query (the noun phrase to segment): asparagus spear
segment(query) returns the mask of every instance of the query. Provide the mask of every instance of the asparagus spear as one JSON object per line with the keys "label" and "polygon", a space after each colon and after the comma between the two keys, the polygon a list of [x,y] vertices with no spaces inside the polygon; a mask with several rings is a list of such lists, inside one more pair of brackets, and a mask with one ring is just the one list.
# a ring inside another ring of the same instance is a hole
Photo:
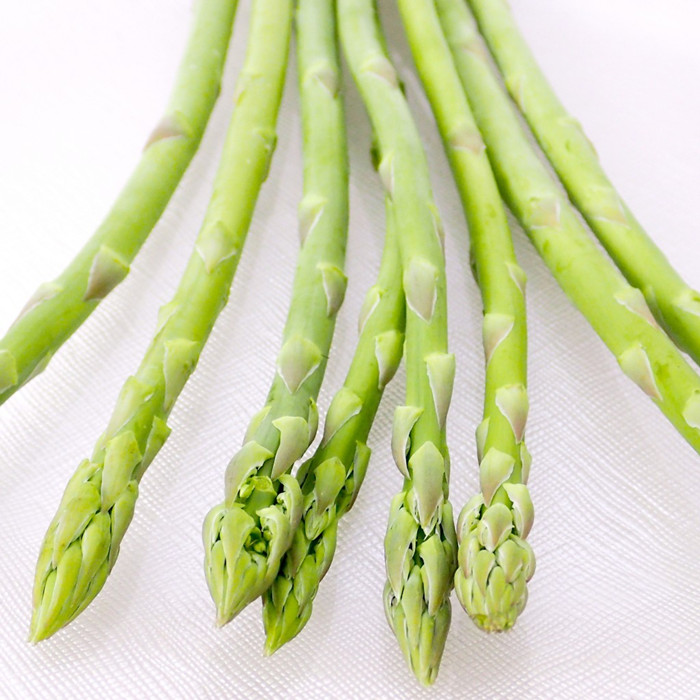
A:
{"label": "asparagus spear", "polygon": [[472,261],[484,304],[483,339],[486,360],[484,418],[477,431],[481,493],[470,500],[462,511],[458,525],[459,550],[455,586],[459,600],[477,625],[490,632],[511,628],[527,601],[527,582],[534,572],[535,558],[525,539],[532,525],[533,509],[526,483],[531,462],[523,438],[528,409],[526,374],[527,329],[524,294],[525,276],[516,259],[504,209],[491,167],[441,28],[433,0],[397,0],[416,66],[432,107],[459,190],[470,231]]}
{"label": "asparagus spear", "polygon": [[688,286],[648,235],[625,204],[602,168],[595,150],[578,123],[565,109],[551,88],[520,33],[504,0],[470,0],[470,4],[485,39],[503,75],[506,87],[517,104],[572,200],[604,247],[631,285],[640,289],[657,320],[678,345],[700,364],[700,293]]}
{"label": "asparagus spear", "polygon": [[455,367],[454,356],[447,352],[446,287],[441,223],[432,197],[426,160],[418,134],[394,68],[384,48],[384,41],[373,0],[338,0],[338,14],[341,39],[348,63],[367,109],[378,146],[379,172],[394,207],[403,275],[403,286],[407,308],[405,353],[407,370],[406,406],[396,408],[392,444],[395,461],[405,479],[402,491],[393,499],[385,542],[387,580],[384,609],[409,666],[423,684],[432,684],[437,674],[451,617],[449,595],[456,563],[456,541],[451,507],[447,499],[449,462],[445,431],[446,417],[451,397]]}
{"label": "asparagus spear", "polygon": [[58,278],[39,287],[0,343],[0,405],[24,384],[44,369],[55,352],[72,335],[106,295],[127,276],[130,264],[160,217],[197,149],[219,92],[229,38],[238,0],[200,0],[188,43],[165,114],[149,138],[139,163],[102,225]]}
{"label": "asparagus spear", "polygon": [[486,145],[501,193],[561,287],[615,356],[621,368],[656,404],[681,434],[696,450],[700,452],[700,380],[665,333],[657,326],[641,292],[628,284],[588,235],[576,212],[536,154],[521,126],[516,112],[489,63],[487,51],[477,29],[476,23],[463,0],[435,0],[440,20],[470,105]]}
{"label": "asparagus spear", "polygon": [[206,576],[217,610],[218,624],[225,624],[272,583],[302,514],[302,495],[297,481],[287,472],[313,442],[318,423],[316,400],[322,382],[334,330],[336,314],[343,301],[347,279],[343,273],[348,215],[348,173],[343,105],[339,87],[340,75],[332,0],[299,0],[297,12],[299,83],[301,96],[304,162],[304,193],[298,214],[302,243],[282,345],[277,360],[277,371],[264,408],[253,417],[243,444],[226,469],[224,502],[214,507],[206,517],[203,532]]}
{"label": "asparagus spear", "polygon": [[292,0],[254,0],[246,60],[237,83],[236,104],[213,189],[213,194],[191,257],[175,295],[160,311],[158,331],[135,375],[126,380],[106,431],[98,441],[91,459],[82,462],[68,484],[42,546],[36,571],[30,640],[36,642],[46,638],[75,618],[98,594],[118,556],[120,544],[133,515],[140,479],[170,433],[166,420],[184,384],[193,370],[218,314],[225,305],[247,233],[260,187],[267,175],[276,140],[275,125],[283,88],[291,23]]}
{"label": "asparagus spear", "polygon": [[325,423],[323,440],[313,456],[303,464],[297,475],[303,494],[303,512],[291,546],[283,558],[278,575],[264,595],[263,617],[267,636],[265,651],[269,655],[297,635],[309,620],[319,584],[331,565],[335,550],[338,521],[352,507],[360,489],[370,457],[370,450],[366,442],[385,387],[393,377],[400,363],[403,347],[403,332],[405,324],[405,305],[401,283],[401,267],[391,200],[387,199],[387,232],[381,266],[376,284],[367,293],[360,317],[360,335],[351,366],[342,387],[332,401]]}

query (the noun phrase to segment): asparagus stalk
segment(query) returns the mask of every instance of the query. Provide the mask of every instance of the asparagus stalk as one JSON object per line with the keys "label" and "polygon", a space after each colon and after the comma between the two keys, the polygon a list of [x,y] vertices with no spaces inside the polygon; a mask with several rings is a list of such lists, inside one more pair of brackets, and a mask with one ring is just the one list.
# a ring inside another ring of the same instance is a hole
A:
{"label": "asparagus stalk", "polygon": [[97,442],[92,458],[81,463],[69,483],[42,545],[36,571],[30,640],[36,642],[46,638],[71,621],[96,597],[117,559],[120,544],[133,515],[141,477],[171,432],[165,422],[182,388],[193,370],[219,312],[225,305],[249,227],[259,190],[267,175],[276,140],[275,125],[283,88],[291,21],[291,0],[254,0],[246,60],[237,83],[236,104],[213,189],[213,194],[191,257],[175,295],[160,311],[158,331],[135,375],[126,380],[106,431]]}
{"label": "asparagus stalk", "polygon": [[536,154],[520,124],[517,113],[495,75],[474,19],[463,0],[435,0],[442,26],[478,126],[484,139],[502,196],[517,218],[561,287],[615,356],[621,368],[656,404],[681,434],[696,450],[700,452],[700,379],[665,333],[658,327],[640,291],[629,285],[590,237],[568,200]]}
{"label": "asparagus stalk", "polygon": [[400,363],[403,347],[405,320],[405,305],[401,281],[401,267],[391,200],[387,199],[387,231],[382,261],[376,284],[367,293],[360,317],[360,335],[351,365],[343,386],[333,398],[325,423],[323,440],[311,458],[304,463],[297,474],[303,496],[303,512],[291,546],[283,558],[278,575],[264,595],[263,618],[267,636],[265,650],[268,655],[295,637],[308,622],[320,582],[330,567],[335,552],[338,521],[353,505],[360,489],[370,457],[367,439],[385,387],[393,377]]}
{"label": "asparagus stalk", "polygon": [[594,147],[585,135],[578,121],[569,115],[546,80],[518,29],[504,0],[470,0],[470,4],[485,39],[503,75],[505,84],[574,203],[609,254],[631,285],[640,289],[658,322],[678,345],[700,364],[700,293],[689,287],[649,236],[626,205],[603,170]]}
{"label": "asparagus stalk", "polygon": [[378,147],[379,171],[386,191],[393,204],[398,235],[407,313],[406,326],[407,405],[396,408],[392,444],[395,461],[404,478],[403,490],[393,499],[385,541],[386,566],[388,577],[384,598],[387,617],[409,666],[423,684],[432,684],[437,674],[451,617],[449,595],[456,563],[456,541],[451,507],[448,500],[449,459],[444,429],[454,381],[455,359],[447,350],[446,284],[441,224],[433,200],[423,147],[394,68],[384,48],[384,41],[373,0],[338,0],[338,12],[341,40],[350,69],[368,111]]}
{"label": "asparagus stalk", "polygon": [[347,281],[343,272],[348,216],[348,173],[343,105],[339,87],[340,73],[332,0],[299,0],[297,8],[299,85],[301,97],[304,163],[304,193],[298,213],[302,243],[282,345],[277,360],[277,371],[264,408],[253,417],[242,447],[226,469],[225,500],[210,511],[204,523],[205,573],[217,610],[218,624],[225,624],[272,583],[302,514],[302,495],[297,481],[287,472],[313,442],[318,423],[316,400],[322,382],[334,330],[336,314],[343,301]]}
{"label": "asparagus stalk", "polygon": [[79,327],[107,294],[126,277],[131,263],[160,217],[197,149],[219,92],[226,54],[238,0],[200,0],[188,43],[165,114],[149,138],[138,165],[105,220],[77,256],[58,278],[39,287],[0,343],[0,404],[46,367],[52,356]]}
{"label": "asparagus stalk", "polygon": [[504,209],[491,167],[441,28],[433,0],[397,0],[416,67],[432,107],[457,184],[470,231],[472,260],[483,301],[483,340],[486,359],[484,417],[477,431],[481,493],[472,498],[461,512],[457,529],[459,544],[455,586],[459,600],[476,624],[488,631],[500,631],[512,627],[527,601],[527,582],[534,572],[535,562],[533,552],[525,540],[532,525],[533,509],[526,483],[531,462],[523,438],[528,409],[526,386],[527,333],[524,293],[525,276],[516,259]]}

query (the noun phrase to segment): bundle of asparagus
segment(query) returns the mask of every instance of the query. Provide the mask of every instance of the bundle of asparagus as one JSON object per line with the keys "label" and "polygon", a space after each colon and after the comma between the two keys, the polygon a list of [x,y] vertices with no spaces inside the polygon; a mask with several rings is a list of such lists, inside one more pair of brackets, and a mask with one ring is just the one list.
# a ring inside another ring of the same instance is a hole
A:
{"label": "bundle of asparagus", "polygon": [[207,213],[186,269],[173,299],[160,309],[157,332],[136,373],[126,380],[107,428],[96,444],[92,458],[83,461],[69,482],[42,545],[35,576],[34,605],[30,638],[39,642],[73,620],[97,596],[117,558],[121,542],[133,516],[139,481],[171,432],[165,422],[196,363],[216,319],[225,304],[240,257],[260,188],[267,175],[275,144],[275,125],[283,87],[291,22],[292,0],[283,5],[277,0],[256,0],[252,15],[246,60],[237,84],[236,101]]}
{"label": "bundle of asparagus", "polygon": [[432,0],[398,0],[417,68],[431,103],[462,200],[469,227],[475,276],[481,289],[484,310],[483,339],[486,364],[484,419],[477,429],[481,493],[470,500],[461,513],[457,530],[459,539],[459,566],[455,578],[458,599],[475,622],[486,630],[508,629],[525,606],[527,595],[526,583],[534,573],[534,555],[525,540],[532,525],[533,507],[526,486],[531,460],[523,439],[528,410],[526,386],[526,363],[525,274],[517,263],[504,209],[482,140],[457,76]]}
{"label": "bundle of asparagus", "polygon": [[300,0],[297,9],[298,65],[304,140],[304,195],[299,208],[299,226],[302,245],[281,349],[277,358],[277,371],[264,408],[252,418],[242,447],[232,459],[226,471],[224,503],[211,509],[204,523],[205,569],[210,590],[217,607],[219,624],[225,624],[271,585],[300,520],[304,503],[298,481],[286,472],[304,455],[315,436],[318,423],[317,399],[330,349],[336,316],[345,295],[346,279],[343,271],[348,213],[347,163],[343,108],[339,88],[339,71],[332,6],[327,0]]}
{"label": "bundle of asparagus", "polygon": [[387,582],[384,595],[387,617],[410,667],[422,682],[431,683],[436,676],[450,623],[451,610],[449,598],[456,561],[456,544],[451,505],[447,499],[449,467],[445,430],[455,371],[455,357],[447,352],[446,284],[441,223],[433,200],[421,141],[401,89],[398,76],[387,55],[372,0],[338,0],[338,12],[341,35],[348,63],[369,114],[378,147],[378,170],[388,197],[392,200],[398,233],[406,310],[406,357],[407,371],[406,404],[395,410],[392,444],[394,459],[405,480],[403,490],[392,501],[385,543]]}
{"label": "bundle of asparagus", "polygon": [[[504,0],[396,0],[416,68],[436,120],[467,220],[473,271],[481,294],[485,375],[483,419],[476,429],[480,491],[464,505],[455,530],[449,495],[450,462],[446,426],[455,375],[455,356],[448,352],[444,232],[434,199],[423,145],[385,39],[374,0],[253,0],[245,63],[237,81],[234,109],[207,213],[175,296],[160,310],[157,331],[136,373],[125,381],[105,433],[71,478],[41,547],[35,578],[30,640],[42,641],[76,618],[102,589],[134,513],[141,478],[170,434],[167,420],[227,300],[260,191],[272,161],[294,12],[296,8],[297,65],[303,136],[303,196],[299,208],[300,253],[276,371],[264,408],[252,417],[242,445],[226,469],[224,501],[210,510],[203,527],[205,574],[221,626],[260,597],[268,655],[296,636],[309,621],[318,589],[334,558],[339,521],[354,504],[370,461],[369,435],[384,392],[406,354],[406,405],[395,407],[391,449],[404,486],[387,506],[385,611],[406,661],[420,682],[431,685],[437,676],[450,625],[452,588],[471,619],[486,632],[511,629],[525,607],[536,558],[527,540],[535,513],[527,486],[531,457],[523,441],[528,413],[525,275],[517,261],[504,207],[508,206],[563,290],[615,356],[622,370],[654,401],[683,437],[700,452],[700,378],[679,350],[700,361],[700,295],[682,280],[621,200],[576,121],[564,110],[519,34]],[[217,96],[236,0],[201,0],[167,115],[155,131],[134,174],[101,228],[57,281],[42,286],[0,343],[0,404],[33,377],[98,304],[126,275],[130,264],[165,207],[196,150]],[[385,197],[386,229],[380,270],[362,308],[357,344],[348,373],[327,408],[322,436],[309,458],[319,422],[318,399],[347,282],[344,269],[348,220],[348,163],[339,44],[370,119],[374,140],[370,150]],[[517,113],[519,109],[561,182],[545,167]],[[579,213],[611,257],[598,249]]]}
{"label": "bundle of asparagus", "polygon": [[219,93],[222,74],[238,0],[201,0],[171,96],[165,114],[149,137],[138,165],[101,226],[63,273],[54,281],[42,284],[28,301],[7,333],[0,341],[0,404],[46,367],[53,355],[87,318],[103,298],[127,276],[131,263],[162,214],[196,151]]}

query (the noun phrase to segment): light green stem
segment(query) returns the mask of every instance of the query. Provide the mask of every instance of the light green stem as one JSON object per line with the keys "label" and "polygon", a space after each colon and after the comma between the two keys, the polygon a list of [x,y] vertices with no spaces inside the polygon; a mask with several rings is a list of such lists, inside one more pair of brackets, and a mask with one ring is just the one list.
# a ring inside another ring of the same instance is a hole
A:
{"label": "light green stem", "polygon": [[182,388],[195,367],[218,314],[225,305],[243,247],[261,185],[266,179],[276,140],[275,125],[283,89],[291,22],[291,0],[254,0],[247,54],[237,85],[236,103],[205,219],[183,277],[172,300],[160,310],[158,331],[135,375],[126,380],[106,431],[98,441],[91,459],[82,462],[66,488],[63,499],[45,537],[37,566],[34,590],[34,608],[30,636],[34,642],[47,638],[76,617],[94,598],[101,589],[118,556],[120,544],[133,515],[140,478],[171,432],[165,422]]}
{"label": "light green stem", "polygon": [[282,347],[277,358],[277,371],[264,408],[253,418],[241,449],[230,462],[226,475],[225,501],[210,511],[204,524],[205,572],[217,610],[219,625],[227,622],[268,588],[277,574],[281,558],[290,545],[302,511],[302,498],[297,481],[287,473],[294,463],[304,455],[315,436],[318,422],[316,403],[331,346],[336,316],[345,295],[346,279],[343,272],[348,220],[348,171],[343,106],[340,91],[340,73],[333,0],[298,0],[296,13],[299,83],[301,97],[304,165],[304,195],[299,208],[299,224],[302,242]]}
{"label": "light green stem", "polygon": [[393,205],[399,240],[407,318],[406,327],[407,405],[396,409],[392,445],[396,462],[405,479],[403,489],[393,500],[385,542],[388,581],[385,590],[385,606],[388,619],[410,667],[422,683],[432,684],[437,674],[449,626],[451,611],[449,599],[456,562],[456,540],[448,494],[449,460],[445,435],[445,424],[452,391],[455,367],[454,356],[447,352],[446,286],[441,224],[432,196],[424,150],[395,70],[386,52],[373,0],[338,0],[339,27],[346,58],[369,114],[378,147],[380,176]]}
{"label": "light green stem", "polygon": [[401,281],[401,267],[391,200],[387,199],[387,231],[381,266],[376,284],[367,293],[360,317],[360,335],[351,366],[342,387],[332,401],[326,419],[323,440],[313,456],[302,465],[297,476],[303,492],[303,514],[290,548],[285,555],[276,578],[264,595],[263,617],[267,636],[265,651],[269,655],[297,635],[308,622],[320,582],[330,567],[335,552],[338,521],[352,506],[358,494],[370,457],[370,450],[366,442],[385,387],[395,374],[402,356],[405,321],[405,306]]}
{"label": "light green stem", "polygon": [[458,535],[460,541],[455,585],[460,601],[475,622],[484,629],[498,631],[512,627],[527,600],[526,582],[534,572],[534,555],[525,540],[532,524],[533,510],[526,483],[530,460],[523,438],[528,409],[526,378],[527,331],[524,293],[526,277],[517,262],[503,204],[482,140],[467,101],[432,0],[397,0],[418,72],[432,107],[457,184],[469,226],[472,260],[484,303],[483,338],[486,360],[484,418],[477,432],[480,469],[481,493],[470,500],[460,516]]}
{"label": "light green stem", "polygon": [[626,206],[601,166],[596,151],[579,124],[565,109],[550,86],[520,33],[504,0],[469,0],[484,37],[503,75],[505,84],[577,208],[631,285],[640,289],[657,320],[678,345],[700,363],[700,294],[687,285]]}
{"label": "light green stem", "polygon": [[44,369],[55,352],[77,330],[99,303],[129,273],[129,266],[160,217],[197,149],[219,92],[228,44],[238,0],[200,0],[188,43],[165,114],[149,138],[138,165],[105,220],[77,256],[57,279],[39,287],[0,343],[0,405],[24,384]]}
{"label": "light green stem", "polygon": [[517,113],[491,67],[487,50],[464,0],[436,0],[442,26],[451,49],[458,72],[486,146],[503,197],[518,219],[559,284],[615,356],[623,371],[645,391],[692,446],[700,452],[700,379],[664,332],[658,327],[639,290],[630,286],[592,240],[568,200],[536,154],[520,124]]}

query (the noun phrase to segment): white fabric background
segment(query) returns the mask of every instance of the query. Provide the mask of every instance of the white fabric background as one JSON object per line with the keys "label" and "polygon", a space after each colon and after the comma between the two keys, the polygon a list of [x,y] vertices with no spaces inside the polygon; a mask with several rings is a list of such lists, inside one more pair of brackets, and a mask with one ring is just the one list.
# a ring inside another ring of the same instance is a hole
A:
{"label": "white fabric background", "polygon": [[[228,306],[171,418],[173,435],[144,479],[134,522],[112,576],[98,599],[71,627],[34,649],[26,643],[34,558],[68,476],[105,426],[122,381],[137,365],[155,324],[156,309],[173,291],[206,206],[244,46],[250,2],[241,0],[223,91],[199,154],[127,279],[63,349],[46,372],[0,409],[0,697],[92,697],[96,696],[374,698],[461,697],[699,697],[700,684],[700,459],[637,388],[622,376],[613,358],[565,298],[516,226],[518,256],[529,275],[531,413],[527,440],[534,457],[531,484],[537,515],[531,541],[539,559],[529,604],[515,631],[487,637],[475,628],[454,600],[453,624],[438,681],[431,692],[413,682],[384,619],[381,596],[384,579],[382,544],[389,500],[402,483],[388,450],[391,412],[402,395],[402,375],[391,385],[371,436],[374,458],[357,506],[342,524],[336,560],[319,593],[313,618],[301,636],[270,659],[263,659],[259,604],[252,605],[224,630],[217,630],[202,571],[201,520],[209,507],[220,500],[224,467],[241,440],[248,418],[263,404],[285,315],[297,244],[295,211],[301,188],[298,103],[291,64],[272,173],[263,191]],[[190,0],[36,1],[4,4],[0,32],[0,241],[0,326],[5,329],[38,283],[58,273],[104,216],[165,102],[188,28]],[[697,199],[700,176],[698,4],[690,0],[513,0],[513,12],[564,103],[580,118],[614,181],[646,227],[689,281],[700,286]],[[464,220],[426,101],[419,90],[392,0],[382,1],[390,42],[421,128],[447,233],[451,344],[458,357],[458,376],[449,426],[453,467],[452,501],[458,509],[478,486],[473,431],[481,413],[482,379],[479,295],[468,270]],[[381,192],[370,166],[367,121],[354,89],[347,88],[352,168],[352,217],[347,266],[350,282],[320,403],[323,408],[343,378],[354,347],[356,314],[378,265],[382,227]]]}

